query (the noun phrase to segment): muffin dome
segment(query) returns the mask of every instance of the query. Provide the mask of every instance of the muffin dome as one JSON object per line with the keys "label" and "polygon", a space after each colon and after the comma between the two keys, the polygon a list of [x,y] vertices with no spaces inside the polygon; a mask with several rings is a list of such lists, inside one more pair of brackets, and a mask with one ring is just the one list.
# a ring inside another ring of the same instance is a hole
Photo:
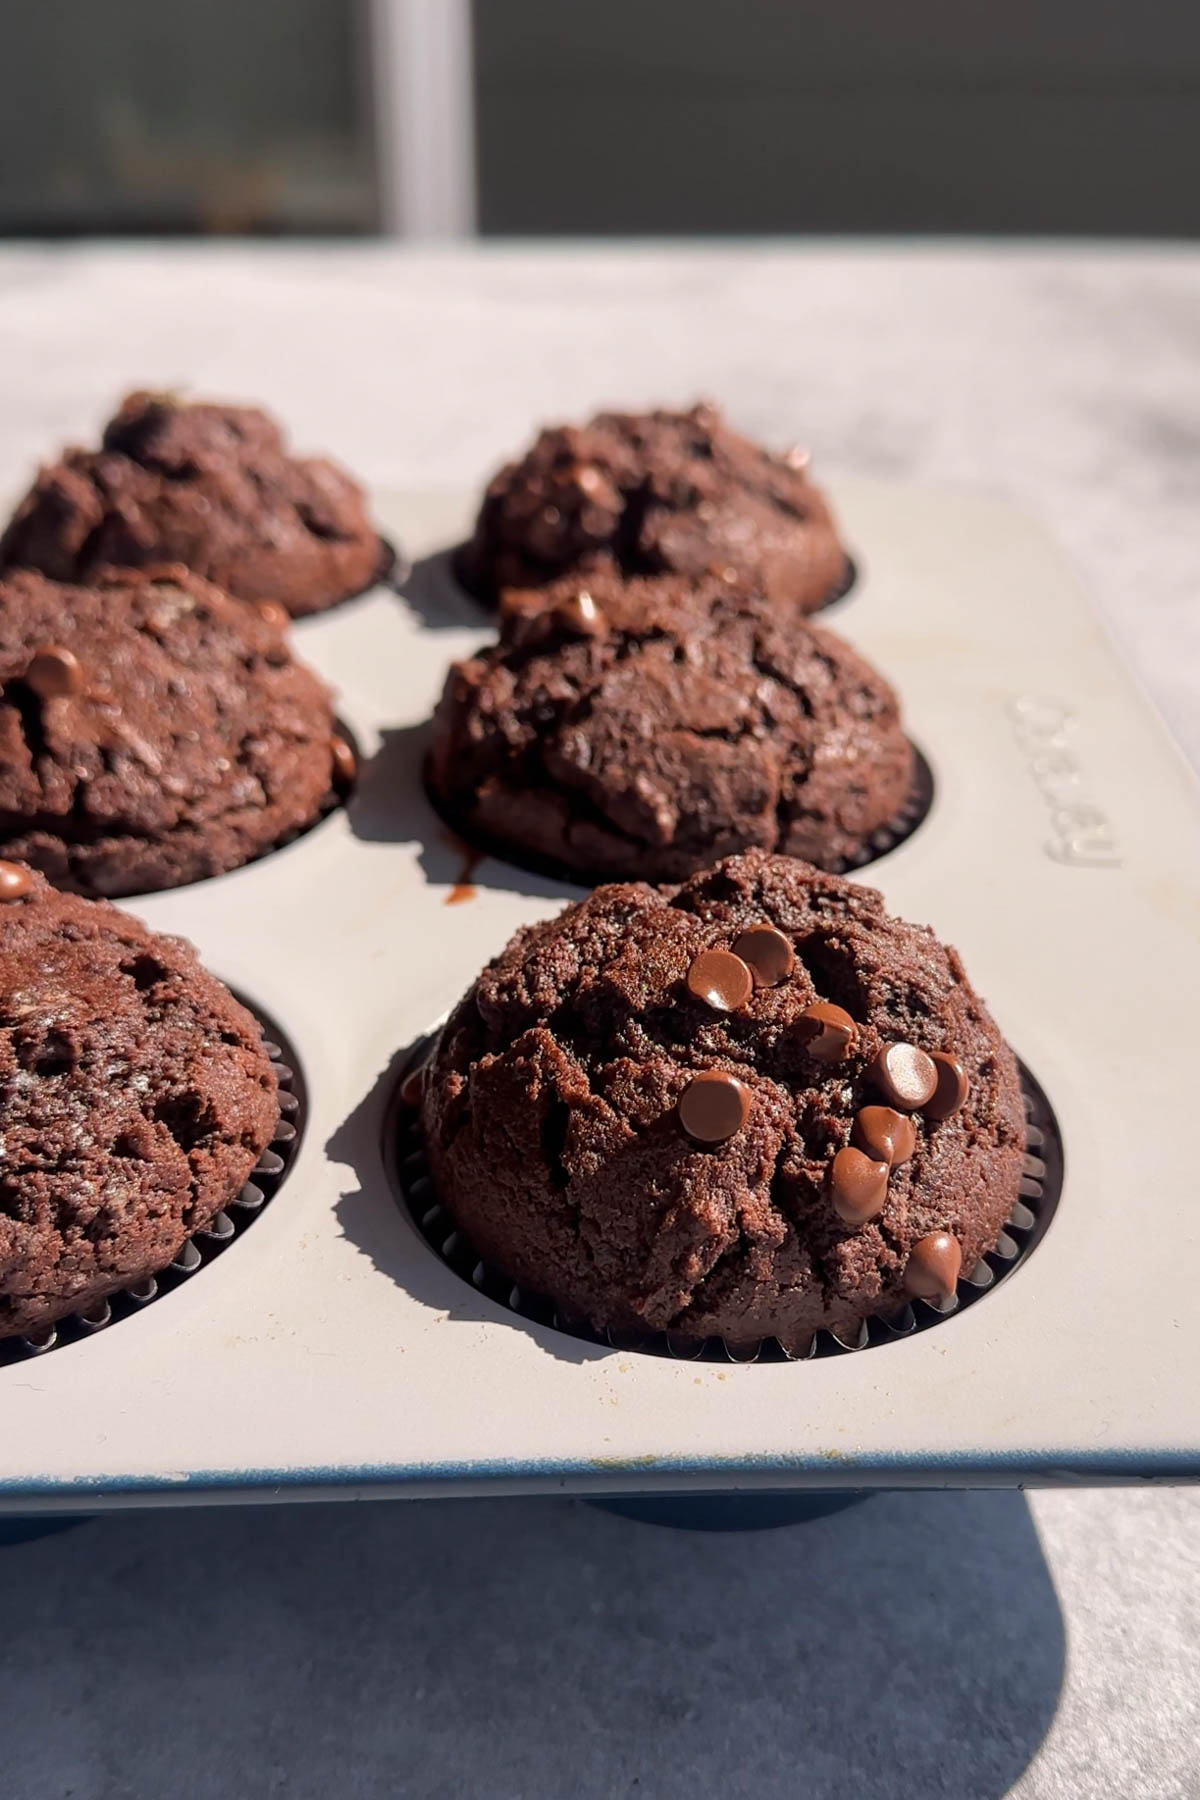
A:
{"label": "muffin dome", "polygon": [[711,576],[695,582],[674,575],[626,580],[611,574],[566,578],[539,595],[507,595],[500,642],[451,670],[434,721],[428,780],[435,801],[457,829],[515,860],[546,864],[588,879],[681,879],[724,855],[756,845],[836,868],[854,860],[903,806],[912,787],[913,761],[892,687],[849,646],[796,611],[767,605],[758,594]]}
{"label": "muffin dome", "polygon": [[501,469],[489,485],[473,534],[457,559],[460,577],[478,597],[495,603],[504,588],[538,588],[562,575],[615,569],[630,575],[673,572],[694,577],[721,568],[753,582],[767,597],[813,612],[844,592],[852,573],[824,494],[807,478],[807,457],[794,451],[779,457],[728,429],[716,407],[706,402],[684,412],[602,413],[584,425],[544,429],[525,456]]}
{"label": "muffin dome", "polygon": [[59,887],[112,896],[177,885],[238,867],[319,817],[333,782],[331,697],[316,676],[293,659],[284,633],[273,620],[180,569],[119,573],[104,586],[63,586],[26,571],[0,581],[0,856],[33,863]]}
{"label": "muffin dome", "polygon": [[279,1115],[276,1079],[256,1021],[199,963],[191,947],[178,938],[158,936],[113,906],[56,892],[28,868],[0,862],[0,1137],[0,1338],[30,1333],[167,1267],[190,1237],[236,1197],[274,1131]]}
{"label": "muffin dome", "polygon": [[71,448],[41,472],[0,540],[0,568],[32,567],[59,581],[88,583],[105,566],[137,567],[179,562],[243,600],[273,599],[295,616],[322,610],[362,591],[386,573],[392,558],[368,518],[362,489],[333,462],[290,456],[278,426],[267,414],[255,408],[180,401],[170,396],[136,392],[127,397],[104,431],[100,451]]}
{"label": "muffin dome", "polygon": [[852,1337],[865,1317],[897,1312],[908,1297],[943,1300],[994,1244],[1018,1196],[1023,1152],[1023,1111],[1016,1063],[952,951],[927,930],[889,917],[877,893],[785,858],[753,853],[729,859],[674,890],[638,884],[605,886],[555,919],[520,931],[449,1016],[425,1075],[421,1108],[428,1160],[439,1198],[488,1264],[598,1329],[668,1332],[744,1346],[772,1337],[801,1352],[822,1327]]}

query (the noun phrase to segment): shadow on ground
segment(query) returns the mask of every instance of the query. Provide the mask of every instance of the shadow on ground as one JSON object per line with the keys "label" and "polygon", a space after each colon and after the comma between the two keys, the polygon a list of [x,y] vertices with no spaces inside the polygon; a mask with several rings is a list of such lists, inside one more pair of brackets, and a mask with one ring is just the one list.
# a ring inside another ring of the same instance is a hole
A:
{"label": "shadow on ground", "polygon": [[274,1793],[302,1800],[604,1800],[636,1793],[658,1800],[839,1800],[851,1796],[1000,1800],[1031,1759],[1053,1716],[1062,1680],[1065,1644],[1059,1607],[1024,1498],[1008,1493],[885,1495],[834,1517],[773,1532],[712,1536],[641,1526],[565,1500],[470,1500],[127,1513],[0,1553],[0,1727],[6,1791],[25,1800],[212,1800]]}
{"label": "shadow on ground", "polygon": [[580,898],[588,889],[550,874],[517,866],[465,843],[439,816],[426,791],[423,768],[431,737],[431,720],[382,731],[378,751],[362,766],[356,790],[347,807],[347,817],[354,834],[363,841],[388,843],[413,842],[420,844],[419,861],[429,883],[460,887],[468,885],[536,897],[560,898],[565,902]]}

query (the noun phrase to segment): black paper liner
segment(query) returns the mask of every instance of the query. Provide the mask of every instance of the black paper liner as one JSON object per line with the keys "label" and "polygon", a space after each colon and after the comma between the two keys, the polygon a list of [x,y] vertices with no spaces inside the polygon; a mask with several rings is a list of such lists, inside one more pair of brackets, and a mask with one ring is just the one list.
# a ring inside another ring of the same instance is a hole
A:
{"label": "black paper liner", "polygon": [[860,571],[856,560],[847,553],[843,572],[838,581],[816,608],[812,609],[810,616],[825,613],[845,600],[856,586],[860,578]]}
{"label": "black paper liner", "polygon": [[369,592],[371,586],[386,585],[397,587],[407,580],[413,570],[411,562],[398,545],[380,534],[380,558],[373,582],[361,592]]}
{"label": "black paper liner", "polygon": [[400,587],[412,574],[412,564],[401,548],[383,535],[378,534],[379,555],[376,567],[369,581],[362,587],[342,596],[328,605],[313,610],[292,615],[289,622],[291,628],[303,628],[308,621],[320,619],[368,593],[378,586]]}
{"label": "black paper liner", "polygon": [[[564,1318],[551,1301],[515,1287],[510,1279],[483,1261],[437,1197],[425,1155],[417,1110],[401,1096],[405,1078],[401,1077],[385,1121],[385,1160],[397,1200],[423,1239],[445,1265],[477,1291],[527,1321],[586,1342],[616,1350],[690,1361],[753,1363],[779,1363],[850,1354],[896,1342],[933,1328],[978,1302],[1020,1267],[1044,1236],[1061,1196],[1064,1162],[1061,1132],[1051,1104],[1034,1075],[1018,1060],[1026,1122],[1026,1153],[1018,1198],[994,1250],[960,1278],[954,1298],[943,1307],[917,1299],[889,1318],[878,1316],[864,1322],[853,1344],[821,1330],[806,1355],[793,1355],[773,1338],[754,1345],[730,1345],[718,1337],[700,1341],[672,1333],[633,1334],[596,1331],[586,1323]],[[408,1059],[406,1074],[420,1068],[432,1052],[436,1036],[430,1035]]]}
{"label": "black paper liner", "polygon": [[863,848],[851,857],[838,859],[831,872],[837,874],[848,874],[868,866],[897,848],[920,827],[928,815],[934,799],[935,783],[932,768],[919,746],[909,740],[912,757],[912,772],[909,791],[901,808],[892,821],[876,830]]}
{"label": "black paper liner", "polygon": [[28,1338],[0,1338],[0,1367],[38,1357],[97,1334],[144,1310],[208,1266],[245,1233],[282,1187],[302,1142],[308,1109],[306,1086],[294,1050],[272,1019],[243,995],[235,996],[255,1016],[263,1031],[264,1046],[274,1066],[280,1090],[280,1114],[273,1138],[238,1196],[205,1227],[186,1240],[172,1263],[140,1283],[109,1296],[86,1314],[72,1314]]}
{"label": "black paper liner", "polygon": [[[448,807],[430,782],[428,757],[421,772],[427,798],[437,815],[462,843],[479,854],[575,887],[587,887],[622,880],[642,879],[632,866],[626,874],[588,872],[540,854],[510,840],[490,834]],[[922,750],[909,739],[912,756],[912,772],[908,794],[893,820],[877,829],[863,847],[851,857],[835,859],[826,869],[832,874],[848,874],[871,865],[900,846],[919,829],[928,815],[934,799],[935,783],[932,769]]]}

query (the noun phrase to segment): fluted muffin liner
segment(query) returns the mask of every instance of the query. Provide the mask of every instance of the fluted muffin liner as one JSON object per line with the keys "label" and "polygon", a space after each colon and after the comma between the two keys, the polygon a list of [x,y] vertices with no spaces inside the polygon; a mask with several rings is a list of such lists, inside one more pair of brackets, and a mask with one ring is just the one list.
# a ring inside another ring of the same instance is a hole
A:
{"label": "fluted muffin liner", "polygon": [[306,621],[320,619],[381,586],[399,588],[412,574],[412,563],[400,547],[383,535],[378,534],[379,555],[376,567],[369,580],[362,587],[342,596],[328,605],[293,615],[290,621],[290,629],[303,628]]}
{"label": "fluted muffin liner", "polygon": [[[877,1315],[863,1322],[853,1342],[825,1330],[818,1332],[806,1353],[794,1354],[772,1337],[753,1344],[731,1344],[716,1336],[700,1340],[678,1333],[596,1331],[586,1321],[566,1317],[550,1300],[515,1286],[507,1276],[484,1262],[438,1198],[425,1153],[417,1108],[403,1097],[404,1075],[397,1087],[385,1126],[385,1159],[399,1201],[426,1243],[455,1275],[521,1319],[609,1349],[689,1360],[743,1363],[797,1361],[847,1354],[894,1342],[932,1328],[975,1303],[1015,1271],[1043,1237],[1060,1199],[1063,1176],[1063,1145],[1054,1110],[1034,1075],[1018,1060],[1026,1122],[1025,1155],[1018,1197],[993,1250],[959,1278],[954,1296],[943,1305],[914,1298],[892,1316]],[[405,1077],[421,1067],[431,1055],[435,1039],[429,1038],[408,1061]]]}
{"label": "fluted muffin liner", "polygon": [[846,599],[858,583],[859,571],[856,559],[847,553],[845,557],[845,564],[842,576],[810,616],[816,618],[825,613]]}
{"label": "fluted muffin liner", "polygon": [[851,857],[839,859],[831,872],[838,874],[849,874],[864,868],[895,849],[916,831],[926,818],[932,805],[934,793],[934,779],[931,766],[920,748],[909,739],[912,756],[912,771],[908,794],[893,820],[877,829],[860,851]]}
{"label": "fluted muffin liner", "polygon": [[339,716],[335,716],[332,736],[345,742],[353,759],[355,773],[342,772],[335,764],[329,789],[314,817],[305,824],[291,830],[251,859],[251,863],[260,861],[305,836],[326,820],[335,811],[347,805],[354,793],[361,767],[361,753],[357,738],[350,726]]}
{"label": "fluted muffin liner", "polygon": [[[428,761],[423,768],[423,785],[431,805],[445,825],[480,857],[489,856],[501,862],[579,887],[618,880],[617,875],[587,873],[485,831],[447,806],[429,779]],[[909,739],[913,767],[908,792],[893,820],[875,830],[862,848],[851,857],[837,859],[824,866],[828,872],[841,875],[855,873],[897,848],[921,826],[930,811],[934,795],[934,778],[930,764],[919,747]],[[636,879],[632,870],[627,879]]]}
{"label": "fluted muffin liner", "polygon": [[307,1096],[292,1048],[277,1041],[277,1027],[240,994],[238,999],[255,1016],[263,1030],[263,1045],[274,1067],[279,1090],[280,1112],[272,1138],[237,1196],[186,1241],[170,1264],[139,1282],[111,1294],[84,1313],[70,1314],[31,1336],[0,1339],[0,1366],[45,1354],[105,1330],[151,1305],[213,1262],[233,1241],[243,1235],[282,1186],[298,1151],[307,1118]]}
{"label": "fluted muffin liner", "polygon": [[[379,539],[380,547],[379,563],[373,580],[361,593],[370,592],[372,587],[383,585],[399,588],[412,574],[412,564],[401,548],[387,538],[381,535]],[[320,613],[301,617],[319,617]]]}

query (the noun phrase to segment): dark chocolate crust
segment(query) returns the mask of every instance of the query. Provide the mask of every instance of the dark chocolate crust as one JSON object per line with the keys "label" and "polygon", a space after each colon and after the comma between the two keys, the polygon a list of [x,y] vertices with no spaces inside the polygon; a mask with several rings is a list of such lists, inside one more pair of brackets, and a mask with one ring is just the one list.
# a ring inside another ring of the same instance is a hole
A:
{"label": "dark chocolate crust", "polygon": [[[967,1271],[993,1246],[1018,1196],[1025,1134],[1017,1064],[952,951],[925,929],[889,917],[878,893],[786,858],[750,852],[670,890],[639,884],[606,886],[553,920],[520,930],[449,1016],[424,1081],[422,1123],[437,1194],[488,1264],[597,1329],[668,1332],[744,1345],[770,1337],[801,1351],[819,1328],[852,1335],[864,1318],[903,1306],[905,1264],[913,1245],[933,1232],[952,1233]],[[908,1162],[892,1169],[881,1216],[855,1228],[841,1222],[830,1201],[830,1161],[850,1140],[857,1109],[879,1101],[868,1071],[881,1043],[896,1039],[958,1057],[970,1084],[963,1109],[939,1123],[914,1112],[915,1147]],[[700,950],[729,947],[744,929],[768,921],[795,946],[796,968],[780,986],[757,989],[737,1012],[717,1013],[687,991],[686,974]],[[692,1075],[724,1069],[750,1088],[747,1122],[721,1145],[701,1148],[682,1131],[676,1103]],[[847,1009],[856,1024],[854,1049],[843,1061],[820,1063],[809,1052],[800,1014],[817,998]]]}
{"label": "dark chocolate crust", "polygon": [[255,1019],[200,964],[190,944],[158,935],[108,904],[57,893],[36,875],[27,894],[0,903],[0,1145],[0,1338],[30,1333],[164,1269],[190,1237],[236,1197],[274,1131],[279,1115],[276,1078]]}
{"label": "dark chocolate crust", "polygon": [[729,429],[714,405],[704,402],[684,412],[602,413],[584,425],[544,429],[526,454],[500,470],[489,485],[471,538],[456,558],[460,578],[477,597],[494,605],[505,588],[539,588],[567,573],[619,570],[628,575],[670,572],[696,577],[718,568],[753,582],[766,597],[813,612],[843,594],[853,574],[827,501],[806,472],[807,459],[794,453],[776,455]]}
{"label": "dark chocolate crust", "polygon": [[27,566],[63,582],[87,583],[104,567],[181,563],[242,600],[274,600],[296,617],[325,609],[366,589],[387,572],[392,556],[370,521],[362,488],[332,461],[292,457],[274,420],[256,408],[180,401],[170,396],[134,392],[106,425],[100,451],[70,448],[41,472],[0,539],[0,570]]}
{"label": "dark chocolate crust", "polygon": [[[318,818],[333,784],[332,704],[321,680],[293,658],[284,629],[183,569],[123,573],[101,586],[64,586],[23,570],[0,582],[0,856],[34,864],[58,886],[95,895],[115,896],[174,886],[239,867]],[[48,647],[65,652],[75,666],[76,691],[40,696],[33,659]]]}
{"label": "dark chocolate crust", "polygon": [[[499,643],[451,669],[434,721],[428,774],[432,796],[456,829],[517,860],[556,867],[586,879],[681,879],[724,855],[755,845],[837,868],[855,860],[880,828],[894,821],[911,790],[914,762],[892,687],[847,644],[805,618],[713,576],[694,582],[678,576],[632,579],[598,575],[565,579],[538,596],[509,595]],[[581,624],[578,601],[582,591],[593,616]]]}

